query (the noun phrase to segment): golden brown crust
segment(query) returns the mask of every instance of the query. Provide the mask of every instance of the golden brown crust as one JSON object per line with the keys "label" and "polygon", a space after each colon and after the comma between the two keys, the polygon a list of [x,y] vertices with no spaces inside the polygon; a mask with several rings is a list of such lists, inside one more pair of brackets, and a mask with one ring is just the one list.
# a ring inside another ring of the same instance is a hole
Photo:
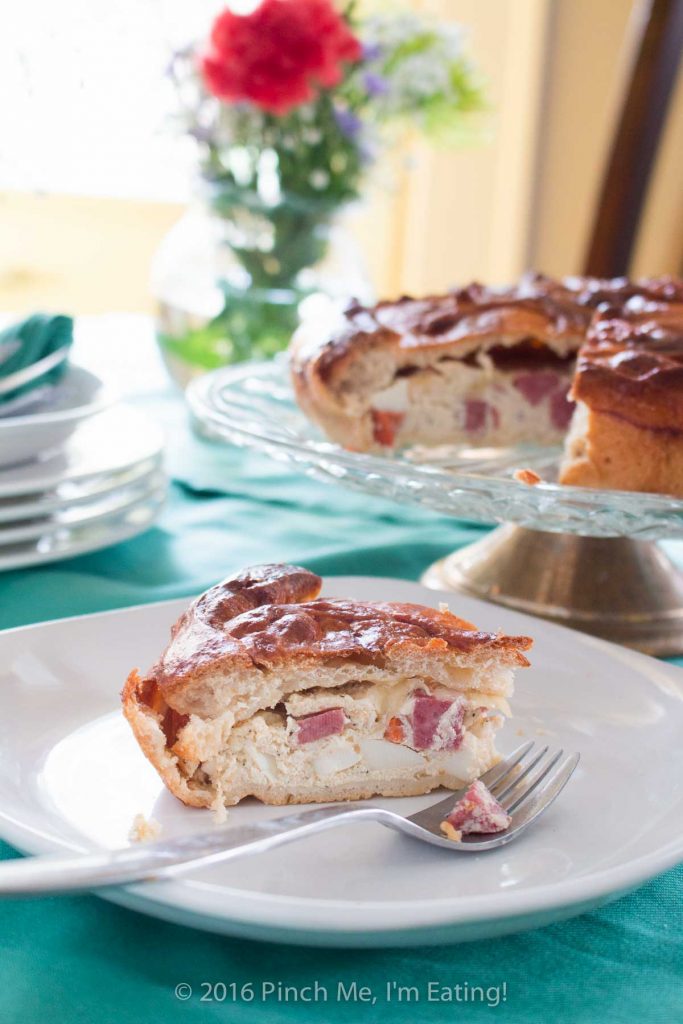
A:
{"label": "golden brown crust", "polygon": [[301,664],[329,658],[346,658],[379,665],[388,654],[406,648],[429,650],[434,653],[450,649],[465,652],[486,649],[508,652],[518,664],[527,664],[522,652],[531,646],[531,639],[482,632],[448,612],[406,603],[378,603],[315,599],[321,584],[320,578],[304,569],[282,565],[267,565],[248,570],[212,588],[196,600],[172,628],[170,644],[147,676],[148,702],[154,707],[153,682],[168,705],[174,706],[174,696],[188,686],[200,686],[202,677],[224,668],[264,669],[290,660]]}
{"label": "golden brown crust", "polygon": [[560,482],[565,485],[666,494],[683,497],[683,435],[643,428],[608,413],[586,410],[583,431],[575,436],[570,435],[567,453],[560,472]]}
{"label": "golden brown crust", "polygon": [[[342,786],[337,785],[331,788],[328,784],[312,782],[310,786],[295,794],[288,791],[282,785],[277,790],[270,786],[252,786],[253,791],[249,795],[270,806],[285,806],[306,803],[321,803],[364,800],[377,796],[388,797],[407,797],[424,795],[441,787],[456,790],[467,786],[471,780],[445,775],[426,775],[421,777],[393,779],[386,779],[381,782],[369,782],[363,785],[357,780]],[[482,767],[482,772],[488,771],[500,758],[496,757]],[[228,806],[234,806],[240,800],[232,800]]]}
{"label": "golden brown crust", "polygon": [[573,398],[586,404],[591,410],[611,415],[638,427],[676,433],[683,432],[683,303],[665,304],[633,301],[618,309],[609,308],[596,314],[580,353],[572,393]]}
{"label": "golden brown crust", "polygon": [[180,681],[189,676],[196,677],[206,670],[211,670],[221,659],[232,658],[251,668],[254,661],[239,644],[230,637],[228,626],[232,620],[264,605],[279,607],[307,601],[319,594],[322,583],[320,577],[300,567],[271,564],[266,564],[248,569],[211,588],[194,601],[171,629],[171,642],[150,673],[166,696]]}
{"label": "golden brown crust", "polygon": [[300,373],[311,359],[315,360],[317,373],[322,380],[328,380],[353,351],[385,344],[402,351],[406,360],[417,350],[437,350],[446,346],[469,351],[473,342],[494,341],[501,337],[530,341],[552,346],[554,342],[582,337],[587,329],[594,309],[604,303],[622,303],[634,296],[660,301],[683,301],[683,284],[670,277],[643,279],[633,282],[624,278],[608,279],[573,277],[558,280],[539,274],[526,274],[515,287],[496,289],[477,283],[442,295],[433,295],[418,299],[405,295],[394,301],[382,301],[371,308],[351,303],[344,312],[340,328],[333,337],[321,340],[320,348],[313,352],[301,352],[296,344],[293,351],[295,370]]}
{"label": "golden brown crust", "polygon": [[622,306],[634,299],[650,303],[683,303],[683,280],[671,275],[663,275],[658,277],[647,277],[630,280],[626,277],[609,279],[576,276],[564,278],[562,285],[576,293],[578,301],[585,306],[595,309],[608,305],[613,306]]}
{"label": "golden brown crust", "polygon": [[590,321],[590,308],[583,292],[541,275],[526,275],[517,286],[505,289],[493,289],[477,283],[450,293],[418,299],[408,296],[367,307],[354,303],[348,306],[332,337],[317,337],[312,344],[304,331],[294,340],[291,351],[294,382],[298,395],[310,388],[312,402],[325,385],[332,385],[350,358],[360,356],[365,349],[391,348],[399,369],[410,364],[416,355],[443,351],[461,358],[486,343],[505,338],[507,343],[528,341],[552,347],[559,344],[562,355],[567,341],[574,350]]}
{"label": "golden brown crust", "polygon": [[186,776],[180,772],[177,758],[168,747],[168,740],[162,729],[163,709],[156,714],[144,698],[145,692],[149,690],[149,680],[141,678],[137,670],[133,670],[128,676],[121,695],[123,713],[129,723],[139,745],[143,753],[154,766],[167,787],[176,797],[189,806],[208,807],[212,804],[212,795],[208,788],[191,787]]}
{"label": "golden brown crust", "polygon": [[227,626],[227,633],[241,643],[243,650],[248,652],[255,664],[268,665],[282,658],[299,657],[344,657],[363,660],[380,660],[396,648],[405,645],[436,650],[452,649],[465,652],[484,647],[497,650],[520,651],[532,646],[529,638],[505,636],[477,631],[473,625],[448,612],[408,603],[358,602],[343,600],[317,599],[295,607],[265,606],[239,616]]}
{"label": "golden brown crust", "polygon": [[[281,698],[277,694],[259,703],[259,694],[269,669],[294,668],[294,678],[312,666],[335,672],[348,661],[352,676],[380,665],[384,672],[384,661],[414,654],[437,660],[455,655],[500,659],[505,665],[528,665],[524,652],[532,645],[531,639],[482,632],[450,612],[406,603],[372,603],[317,598],[321,579],[304,569],[270,564],[245,571],[206,592],[194,602],[173,627],[168,648],[146,676],[132,671],[122,692],[123,711],[145,755],[154,764],[168,788],[186,804],[205,807],[222,798],[198,770],[204,757],[191,734],[203,715],[196,720],[191,706],[219,676],[239,681],[248,672],[257,687],[255,707],[271,707]],[[226,706],[233,697],[228,683],[224,701],[208,715],[209,723],[226,712],[228,731],[235,716]],[[265,789],[254,794],[268,802],[288,802],[293,796]],[[410,792],[425,792],[440,783],[433,779],[416,781]],[[343,800],[371,794],[359,791],[357,781]],[[312,790],[307,799],[319,799]]]}
{"label": "golden brown crust", "polygon": [[575,277],[558,280],[529,273],[514,288],[492,289],[476,283],[445,295],[416,299],[406,296],[368,308],[352,303],[334,325],[304,323],[290,345],[290,362],[295,399],[308,417],[319,424],[330,438],[350,449],[367,450],[374,447],[377,440],[371,414],[372,397],[405,375],[437,368],[443,360],[476,361],[481,351],[501,369],[542,369],[547,365],[566,373],[585,337],[594,310],[606,303],[622,305],[634,297],[642,301],[661,303],[683,301],[683,283],[668,277],[632,281],[622,278],[608,280]]}

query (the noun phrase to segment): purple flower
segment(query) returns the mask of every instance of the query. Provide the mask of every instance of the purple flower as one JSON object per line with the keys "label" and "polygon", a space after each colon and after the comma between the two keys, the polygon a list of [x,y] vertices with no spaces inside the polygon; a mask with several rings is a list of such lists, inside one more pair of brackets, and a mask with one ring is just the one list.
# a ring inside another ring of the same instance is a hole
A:
{"label": "purple flower", "polygon": [[362,43],[362,57],[364,61],[373,61],[379,59],[382,54],[382,47],[377,43]]}
{"label": "purple flower", "polygon": [[335,120],[341,132],[349,139],[353,141],[357,138],[362,128],[362,122],[360,118],[351,111],[344,109],[335,107],[333,112]]}
{"label": "purple flower", "polygon": [[366,72],[363,77],[364,84],[369,96],[373,97],[385,95],[389,90],[389,84],[386,78],[373,72]]}
{"label": "purple flower", "polygon": [[182,75],[183,66],[187,67],[188,63],[193,55],[193,50],[192,46],[188,45],[177,49],[172,52],[164,70],[163,74],[172,81],[177,83]]}
{"label": "purple flower", "polygon": [[188,135],[200,143],[210,143],[213,139],[213,131],[207,126],[198,123],[192,126],[188,130]]}

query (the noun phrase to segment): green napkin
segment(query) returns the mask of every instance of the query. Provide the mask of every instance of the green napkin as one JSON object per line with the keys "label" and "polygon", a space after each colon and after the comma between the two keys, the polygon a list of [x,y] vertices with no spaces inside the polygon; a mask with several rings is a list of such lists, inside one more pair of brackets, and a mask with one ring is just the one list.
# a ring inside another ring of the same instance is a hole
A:
{"label": "green napkin", "polygon": [[[25,369],[45,357],[60,349],[71,346],[73,339],[73,321],[70,316],[37,313],[7,328],[0,332],[0,380],[18,371]],[[67,363],[66,359],[48,372],[9,392],[0,394],[0,403],[10,401],[40,385],[56,382],[63,373]]]}

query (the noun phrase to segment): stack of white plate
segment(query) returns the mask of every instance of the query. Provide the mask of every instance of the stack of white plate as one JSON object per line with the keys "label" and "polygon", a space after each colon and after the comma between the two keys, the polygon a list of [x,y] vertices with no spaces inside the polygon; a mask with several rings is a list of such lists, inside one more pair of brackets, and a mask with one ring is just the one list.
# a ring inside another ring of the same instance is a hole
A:
{"label": "stack of white plate", "polygon": [[114,403],[97,376],[80,367],[70,366],[60,383],[33,404],[22,403],[20,414],[3,415],[0,403],[0,570],[52,561],[99,549],[129,538],[147,528],[156,516],[165,498],[166,482],[162,467],[163,437],[160,428],[143,413]]}

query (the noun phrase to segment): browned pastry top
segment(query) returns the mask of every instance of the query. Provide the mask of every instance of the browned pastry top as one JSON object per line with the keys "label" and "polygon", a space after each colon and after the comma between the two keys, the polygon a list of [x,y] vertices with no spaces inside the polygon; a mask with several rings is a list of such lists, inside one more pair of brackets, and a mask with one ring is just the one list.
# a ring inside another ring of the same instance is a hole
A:
{"label": "browned pastry top", "polygon": [[591,409],[612,414],[638,426],[678,433],[683,432],[683,285],[680,302],[669,304],[632,299],[619,308],[607,308],[597,313],[580,354],[572,394],[573,399],[585,402]]}
{"label": "browned pastry top", "polygon": [[323,377],[363,339],[392,343],[402,350],[437,348],[461,341],[484,340],[506,336],[547,344],[559,341],[575,340],[577,348],[586,331],[594,309],[603,303],[623,302],[634,295],[661,301],[672,301],[679,293],[683,302],[683,283],[667,277],[630,281],[624,278],[608,279],[573,277],[558,280],[539,274],[526,274],[514,287],[495,289],[476,283],[440,296],[430,296],[420,299],[404,296],[394,301],[383,301],[372,307],[351,304],[344,312],[343,322],[332,338],[319,339],[321,347],[295,354],[295,364],[302,365],[309,357],[315,357],[317,370]]}
{"label": "browned pastry top", "polygon": [[437,645],[465,652],[481,646],[511,649],[527,649],[531,642],[524,638],[513,638],[477,631],[474,626],[450,613],[410,603],[369,602],[317,599],[303,605],[287,606],[270,605],[258,608],[237,617],[223,627],[227,635],[238,640],[257,665],[293,654],[321,656],[340,655],[364,660],[365,656],[386,655],[394,645],[407,641],[421,647]]}
{"label": "browned pastry top", "polygon": [[522,653],[532,645],[531,639],[479,632],[469,623],[452,614],[413,604],[316,599],[322,580],[305,569],[284,565],[266,565],[252,568],[212,588],[196,600],[173,627],[170,644],[147,678],[156,682],[165,696],[220,668],[267,668],[276,663],[328,657],[351,658],[363,663],[381,664],[384,657],[399,644],[421,649],[471,651],[481,648],[508,652],[518,664],[528,664]]}
{"label": "browned pastry top", "polygon": [[669,275],[664,275],[659,277],[637,279],[633,281],[625,277],[609,279],[576,276],[564,278],[560,286],[574,293],[579,304],[595,309],[603,305],[622,306],[634,298],[653,303],[683,303],[683,280]]}

